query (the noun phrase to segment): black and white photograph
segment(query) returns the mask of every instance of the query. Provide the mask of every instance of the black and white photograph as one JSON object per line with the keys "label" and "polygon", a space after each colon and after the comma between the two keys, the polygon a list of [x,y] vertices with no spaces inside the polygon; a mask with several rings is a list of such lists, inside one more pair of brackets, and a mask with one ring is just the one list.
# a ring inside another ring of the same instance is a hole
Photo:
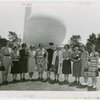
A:
{"label": "black and white photograph", "polygon": [[[100,92],[100,1],[94,0],[64,0],[52,1],[54,0],[44,1],[34,0],[32,1],[0,1],[0,91],[40,91],[55,91],[55,95],[57,91],[66,92]],[[23,96],[30,96],[27,94]]]}

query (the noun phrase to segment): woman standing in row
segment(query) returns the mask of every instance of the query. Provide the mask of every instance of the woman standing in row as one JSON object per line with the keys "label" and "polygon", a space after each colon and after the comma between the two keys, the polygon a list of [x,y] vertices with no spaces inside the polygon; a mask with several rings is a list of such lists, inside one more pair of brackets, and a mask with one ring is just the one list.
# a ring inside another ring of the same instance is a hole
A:
{"label": "woman standing in row", "polygon": [[75,78],[75,82],[74,80],[73,85],[79,85],[80,84],[81,70],[81,51],[80,53],[79,48],[80,47],[76,46],[74,48],[74,53],[72,54],[73,68],[73,75]]}
{"label": "woman standing in row", "polygon": [[81,61],[82,64],[81,75],[84,79],[84,81],[82,85],[85,87],[88,85],[88,71],[89,65],[88,67],[89,54],[86,50],[85,46],[83,44],[81,47],[82,52]]}
{"label": "woman standing in row", "polygon": [[62,72],[61,67],[62,69],[62,50],[61,52],[60,47],[56,47],[56,49],[53,54],[52,66],[53,65],[54,66],[55,74],[55,82],[58,82],[59,80],[59,74],[63,73]]}
{"label": "woman standing in row", "polygon": [[46,63],[46,52],[43,47],[43,44],[39,44],[39,48],[36,52],[36,59],[37,69],[39,76],[39,80],[43,80],[42,75],[43,77],[43,71],[46,70],[46,66],[47,68]]}
{"label": "woman standing in row", "polygon": [[92,48],[92,53],[91,51],[90,56],[89,60],[90,58],[90,63],[88,71],[89,71],[89,74],[88,74],[91,79],[92,79],[92,83],[91,87],[96,88],[97,79],[98,73],[99,75],[98,70],[98,65],[99,53],[95,51],[95,45],[93,45]]}
{"label": "woman standing in row", "polygon": [[28,65],[28,53],[27,46],[24,42],[22,45],[22,49],[19,51],[20,61],[20,76],[22,81],[25,81],[25,73],[29,72],[28,71],[28,67],[27,69]]}
{"label": "woman standing in row", "polygon": [[12,52],[11,56],[12,60],[11,73],[13,78],[13,82],[16,82],[17,80],[17,74],[20,73],[20,69],[19,58],[19,53],[18,48],[19,47],[15,46],[12,51]]}
{"label": "woman standing in row", "polygon": [[1,48],[1,66],[3,67],[2,76],[2,82],[3,84],[7,84],[8,82],[8,74],[10,73],[12,61],[11,60],[11,53],[10,42],[8,40],[6,43],[6,46]]}
{"label": "woman standing in row", "polygon": [[28,70],[30,79],[32,82],[32,78],[35,71],[36,65],[35,57],[36,53],[34,49],[35,49],[35,47],[31,45],[30,48],[29,52],[28,53]]}
{"label": "woman standing in row", "polygon": [[69,45],[65,45],[64,47],[63,58],[62,71],[62,72],[64,75],[64,77],[65,81],[63,82],[66,82],[68,85],[69,81],[68,83],[69,75],[70,73],[71,75],[71,51],[69,49]]}

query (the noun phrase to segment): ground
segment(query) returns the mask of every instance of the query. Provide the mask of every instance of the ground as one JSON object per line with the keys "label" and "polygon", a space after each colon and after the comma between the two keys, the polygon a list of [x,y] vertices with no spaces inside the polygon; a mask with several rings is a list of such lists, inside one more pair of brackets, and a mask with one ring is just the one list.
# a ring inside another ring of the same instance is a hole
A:
{"label": "ground", "polygon": [[[86,89],[88,88],[82,89],[74,87],[71,87],[67,85],[52,84],[51,84],[47,82],[33,81],[34,82],[28,81],[24,82],[21,82],[14,84],[11,83],[7,85],[4,85],[0,86],[0,90],[18,90],[16,91],[20,90],[18,91],[22,90],[20,91],[24,90],[28,90],[41,91],[90,91],[92,90],[90,89]],[[96,92],[97,91],[99,91],[100,89],[100,84],[99,86],[100,78],[100,77],[98,77],[97,88]],[[70,78],[69,81],[72,82],[74,81],[74,79],[70,74]],[[12,81],[12,78],[10,73],[8,80],[11,81]],[[37,78],[37,74],[35,72],[34,77],[35,78]],[[27,80],[28,78],[28,73],[26,76]],[[83,80],[83,78],[81,78],[81,83]],[[0,75],[1,77],[1,73],[0,71]],[[18,78],[19,80],[19,75]],[[90,83],[90,78],[89,81]],[[93,90],[92,91],[96,91],[94,90]]]}

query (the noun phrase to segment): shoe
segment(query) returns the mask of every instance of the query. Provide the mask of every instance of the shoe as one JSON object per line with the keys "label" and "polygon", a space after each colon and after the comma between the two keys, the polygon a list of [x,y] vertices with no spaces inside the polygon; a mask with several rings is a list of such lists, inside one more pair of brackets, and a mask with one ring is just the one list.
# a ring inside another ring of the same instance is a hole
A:
{"label": "shoe", "polygon": [[93,86],[93,89],[96,89],[96,86]]}
{"label": "shoe", "polygon": [[70,82],[69,86],[76,86],[77,82],[78,81],[75,81],[71,83]]}

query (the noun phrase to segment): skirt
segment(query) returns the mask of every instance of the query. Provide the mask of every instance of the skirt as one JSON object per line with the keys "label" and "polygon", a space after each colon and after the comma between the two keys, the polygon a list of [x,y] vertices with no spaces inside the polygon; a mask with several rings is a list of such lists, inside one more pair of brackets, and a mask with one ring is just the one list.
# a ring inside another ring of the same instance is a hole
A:
{"label": "skirt", "polygon": [[20,73],[20,70],[19,61],[12,61],[13,65],[12,67],[11,65],[11,74],[15,74]]}
{"label": "skirt", "polygon": [[27,59],[23,59],[21,60],[20,61],[20,73],[27,73],[28,71],[28,60]]}
{"label": "skirt", "polygon": [[91,77],[95,77],[99,76],[99,71],[97,70],[97,66],[89,66],[89,67],[88,71],[89,69],[88,76]]}
{"label": "skirt", "polygon": [[62,73],[65,74],[71,74],[71,61],[69,60],[64,60],[63,62]]}
{"label": "skirt", "polygon": [[73,76],[76,77],[80,77],[81,75],[81,65],[82,67],[81,61],[74,61],[73,64]]}

